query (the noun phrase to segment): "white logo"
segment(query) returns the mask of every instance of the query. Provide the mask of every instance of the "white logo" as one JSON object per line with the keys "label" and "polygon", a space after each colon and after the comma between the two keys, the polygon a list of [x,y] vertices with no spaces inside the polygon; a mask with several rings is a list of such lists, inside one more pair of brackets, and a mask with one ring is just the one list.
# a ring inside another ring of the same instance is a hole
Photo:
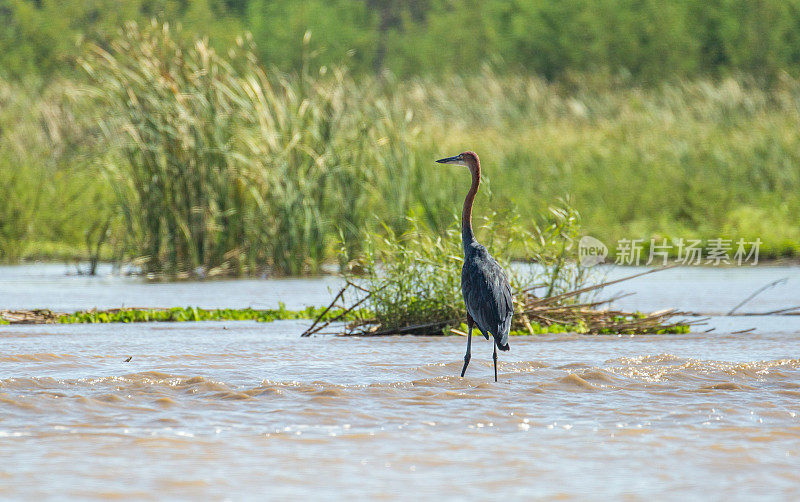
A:
{"label": "white logo", "polygon": [[608,254],[608,248],[599,240],[590,236],[583,236],[579,242],[579,262],[581,266],[587,267],[591,267],[604,262],[606,257]]}

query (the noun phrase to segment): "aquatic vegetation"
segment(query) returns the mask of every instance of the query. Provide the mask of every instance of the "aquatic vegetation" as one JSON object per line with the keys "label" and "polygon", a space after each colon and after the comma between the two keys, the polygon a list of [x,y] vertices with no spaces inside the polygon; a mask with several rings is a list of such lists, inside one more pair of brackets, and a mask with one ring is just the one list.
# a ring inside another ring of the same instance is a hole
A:
{"label": "aquatic vegetation", "polygon": [[57,323],[66,324],[89,323],[176,322],[207,321],[248,321],[270,322],[282,320],[314,319],[319,318],[326,320],[338,318],[344,321],[351,321],[369,314],[365,310],[359,309],[348,311],[336,308],[332,309],[310,306],[300,310],[289,310],[281,303],[277,309],[254,309],[250,308],[240,309],[206,309],[192,306],[167,308],[121,308],[102,310],[95,309],[70,313],[59,313],[44,309],[8,311],[0,309],[0,324],[36,324]]}
{"label": "aquatic vegetation", "polygon": [[56,322],[64,324],[85,323],[121,323],[144,322],[179,322],[202,321],[244,321],[249,320],[263,322],[271,322],[281,320],[314,319],[320,316],[325,319],[341,315],[344,320],[350,320],[363,313],[353,312],[345,314],[339,309],[334,309],[324,312],[322,308],[310,306],[302,310],[289,310],[283,304],[277,309],[206,309],[195,307],[178,307],[163,309],[121,309],[81,311],[70,314],[64,314],[58,317]]}

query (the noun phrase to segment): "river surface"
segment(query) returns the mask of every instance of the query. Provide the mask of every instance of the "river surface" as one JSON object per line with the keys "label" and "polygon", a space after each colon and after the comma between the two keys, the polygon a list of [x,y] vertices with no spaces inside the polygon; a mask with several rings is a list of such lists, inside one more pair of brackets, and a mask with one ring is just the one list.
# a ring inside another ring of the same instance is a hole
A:
{"label": "river surface", "polygon": [[[500,382],[492,382],[491,345],[476,336],[467,378],[459,378],[465,343],[464,337],[351,339],[328,336],[299,339],[306,321],[155,324],[0,326],[0,499],[184,499],[277,500],[424,499],[709,500],[800,500],[800,316],[766,316],[716,317],[690,335],[604,336],[557,335],[511,338],[511,352],[500,353]],[[130,278],[65,276],[65,266],[0,267],[0,308],[44,307],[62,311],[93,307],[194,305],[272,307],[283,301],[290,308],[327,302],[336,279],[226,281],[150,285]],[[759,295],[741,311],[763,312],[800,304],[800,269],[789,266],[731,269],[673,269],[642,277],[614,288],[638,293],[617,303],[621,307],[648,310],[671,308],[724,313],[763,285],[786,276],[789,280]],[[610,277],[635,273],[635,269],[609,270]]]}

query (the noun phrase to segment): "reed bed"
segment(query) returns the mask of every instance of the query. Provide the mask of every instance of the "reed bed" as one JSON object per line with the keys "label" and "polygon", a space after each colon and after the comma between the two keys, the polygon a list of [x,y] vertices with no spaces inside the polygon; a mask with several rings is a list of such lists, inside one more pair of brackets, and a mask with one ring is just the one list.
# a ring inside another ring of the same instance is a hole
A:
{"label": "reed bed", "polygon": [[[432,159],[470,149],[480,152],[486,176],[475,215],[503,214],[499,228],[515,219],[529,232],[559,197],[570,195],[571,205],[583,215],[583,231],[604,241],[612,251],[618,238],[762,239],[762,258],[800,257],[800,194],[800,80],[781,76],[768,88],[745,76],[716,80],[673,81],[647,88],[610,76],[572,76],[556,83],[529,76],[498,75],[487,69],[470,76],[408,79],[353,77],[344,68],[306,68],[290,75],[259,64],[248,36],[224,54],[167,26],[156,23],[140,27],[132,24],[110,45],[93,46],[81,61],[91,83],[60,81],[42,87],[0,83],[0,261],[13,262],[28,257],[66,256],[135,261],[151,278],[315,274],[326,260],[344,262],[366,251],[365,233],[400,234],[412,230],[407,215],[421,221],[433,239],[446,236],[469,182],[461,173],[434,165]],[[521,246],[508,249],[515,258],[536,259]]]}
{"label": "reed bed", "polygon": [[256,64],[247,38],[225,56],[216,53],[204,39],[187,46],[168,25],[153,24],[141,30],[131,22],[124,35],[107,50],[95,45],[83,65],[94,83],[95,94],[108,111],[104,123],[108,139],[115,142],[119,155],[110,162],[110,182],[125,218],[132,254],[140,257],[147,274],[183,277],[190,275],[253,274],[269,270],[278,274],[317,273],[322,262],[329,257],[331,237],[341,232],[351,250],[356,248],[363,224],[380,201],[401,215],[409,208],[404,185],[415,178],[408,166],[415,156],[407,150],[415,133],[406,125],[412,118],[377,93],[377,82],[356,91],[352,80],[342,71],[292,77],[268,73]]}

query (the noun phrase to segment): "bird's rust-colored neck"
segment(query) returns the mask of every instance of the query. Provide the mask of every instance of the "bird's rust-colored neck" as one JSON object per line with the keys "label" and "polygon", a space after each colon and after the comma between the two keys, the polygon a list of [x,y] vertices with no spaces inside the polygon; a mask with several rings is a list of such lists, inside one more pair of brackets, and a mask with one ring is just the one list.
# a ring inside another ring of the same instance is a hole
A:
{"label": "bird's rust-colored neck", "polygon": [[481,171],[479,158],[475,154],[465,159],[472,175],[472,184],[464,202],[462,214],[462,241],[466,252],[468,244],[474,241],[474,235],[472,227],[472,211],[474,200],[478,191],[481,178]]}

